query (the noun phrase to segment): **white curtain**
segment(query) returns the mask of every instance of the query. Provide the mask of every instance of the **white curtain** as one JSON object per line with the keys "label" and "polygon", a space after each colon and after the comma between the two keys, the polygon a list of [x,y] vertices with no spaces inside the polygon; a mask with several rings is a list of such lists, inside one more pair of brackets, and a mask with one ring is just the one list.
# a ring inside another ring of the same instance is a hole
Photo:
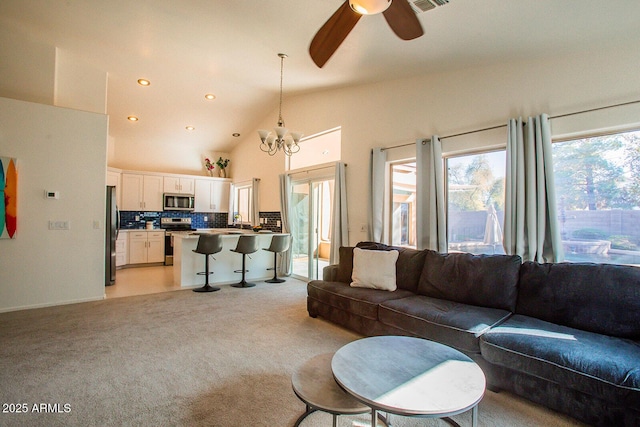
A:
{"label": "white curtain", "polygon": [[533,118],[529,117],[524,133],[525,124],[521,118],[508,120],[507,159],[504,233],[504,248],[506,253],[520,255],[524,261],[549,262],[561,262],[564,258],[557,215],[553,167],[550,124],[548,115],[544,114]]}
{"label": "white curtain", "polygon": [[337,264],[339,261],[339,248],[342,246],[349,246],[347,204],[345,163],[338,162],[335,167],[334,190],[332,221],[331,247],[330,256],[330,264]]}
{"label": "white curtain", "polygon": [[444,176],[441,143],[439,137],[434,135],[430,140],[416,140],[416,161],[417,171],[416,194],[417,207],[416,218],[416,233],[418,249],[430,249],[443,253],[447,252],[445,205],[444,190]]}
{"label": "white curtain", "polygon": [[234,184],[231,184],[230,187],[229,199],[228,216],[228,225],[232,225],[234,222],[234,214],[235,216],[234,209],[235,189]]}
{"label": "white curtain", "polygon": [[[282,232],[292,234],[290,218],[291,218],[290,205],[291,183],[290,177],[286,174],[279,175],[281,211],[281,220]],[[290,244],[289,249],[281,255],[280,273],[284,275],[290,275],[292,271],[292,248]]]}
{"label": "white curtain", "polygon": [[254,177],[252,180],[251,204],[252,214],[252,226],[256,226],[259,225],[259,206],[260,208],[259,199],[259,185],[260,179]]}
{"label": "white curtain", "polygon": [[374,148],[371,152],[370,175],[370,205],[368,214],[369,218],[369,240],[377,242],[383,242],[384,220],[384,204],[385,182],[386,151],[380,148]]}

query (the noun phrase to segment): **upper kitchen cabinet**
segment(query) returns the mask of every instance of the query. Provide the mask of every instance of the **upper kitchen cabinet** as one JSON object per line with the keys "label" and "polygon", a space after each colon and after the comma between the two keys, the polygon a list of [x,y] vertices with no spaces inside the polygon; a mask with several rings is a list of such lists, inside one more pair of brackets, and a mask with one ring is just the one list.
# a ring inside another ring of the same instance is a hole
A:
{"label": "upper kitchen cabinet", "polygon": [[121,194],[121,187],[122,189],[121,180],[121,172],[114,170],[109,170],[108,168],[106,176],[106,186],[116,186],[116,203],[118,207],[121,206],[122,199]]}
{"label": "upper kitchen cabinet", "polygon": [[150,175],[122,173],[122,202],[121,210],[126,211],[163,211],[163,206],[162,202],[164,187],[164,177],[157,175]]}
{"label": "upper kitchen cabinet", "polygon": [[181,194],[185,194],[194,195],[194,190],[195,178],[182,177],[166,176],[164,178],[164,192],[167,193]]}
{"label": "upper kitchen cabinet", "polygon": [[212,212],[216,213],[221,212],[228,212],[229,207],[230,185],[230,181],[223,179],[209,178],[211,179],[195,179],[195,212]]}

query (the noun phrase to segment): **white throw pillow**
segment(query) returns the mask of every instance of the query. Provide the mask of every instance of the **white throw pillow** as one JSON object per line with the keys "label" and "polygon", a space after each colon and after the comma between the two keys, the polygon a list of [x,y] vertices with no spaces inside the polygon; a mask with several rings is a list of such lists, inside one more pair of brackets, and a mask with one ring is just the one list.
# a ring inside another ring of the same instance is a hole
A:
{"label": "white throw pillow", "polygon": [[360,287],[378,289],[392,291],[396,291],[396,264],[399,254],[397,250],[386,251],[380,250],[365,250],[355,247],[353,253],[352,287]]}

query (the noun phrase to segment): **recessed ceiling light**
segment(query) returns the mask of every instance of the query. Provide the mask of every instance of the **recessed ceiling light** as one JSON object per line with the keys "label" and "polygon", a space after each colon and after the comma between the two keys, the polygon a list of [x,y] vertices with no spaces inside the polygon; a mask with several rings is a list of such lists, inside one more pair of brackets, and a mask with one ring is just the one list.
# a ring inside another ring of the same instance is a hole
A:
{"label": "recessed ceiling light", "polygon": [[150,81],[146,79],[138,79],[137,82],[139,85],[144,86],[150,86]]}
{"label": "recessed ceiling light", "polygon": [[126,118],[130,121],[135,122],[139,120],[139,118],[135,116],[129,116]]}
{"label": "recessed ceiling light", "polygon": [[235,137],[240,137],[240,133],[233,133],[232,136]]}
{"label": "recessed ceiling light", "polygon": [[186,126],[185,129],[189,131],[191,131],[195,130],[195,127],[191,126]]}
{"label": "recessed ceiling light", "polygon": [[215,95],[211,94],[206,94],[204,97],[208,100],[214,100],[216,98]]}

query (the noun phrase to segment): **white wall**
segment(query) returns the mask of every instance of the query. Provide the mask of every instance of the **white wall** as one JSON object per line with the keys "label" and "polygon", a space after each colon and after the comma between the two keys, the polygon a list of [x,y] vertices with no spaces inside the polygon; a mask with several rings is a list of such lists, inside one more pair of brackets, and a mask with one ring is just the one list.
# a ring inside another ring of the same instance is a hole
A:
{"label": "white wall", "polygon": [[[104,295],[104,242],[105,182],[108,116],[4,98],[0,98],[0,156],[18,158],[18,227],[16,239],[0,239],[0,311],[101,299]],[[70,221],[71,228],[67,231],[48,230],[48,220]],[[44,199],[44,190],[60,192],[60,200]],[[93,228],[96,221],[99,228]]]}
{"label": "white wall", "polygon": [[[640,54],[640,41],[630,39],[629,45],[613,47],[601,51],[579,52],[569,57],[540,59],[533,61],[508,63],[342,89],[288,98],[283,113],[289,125],[307,134],[342,126],[342,161],[347,163],[347,186],[351,245],[367,238],[366,234],[359,231],[360,225],[367,223],[369,153],[372,147],[398,145],[436,134],[448,135],[505,123],[511,117],[533,115],[545,112],[552,116],[631,100],[640,99]],[[237,171],[261,178],[261,210],[279,210],[277,175],[284,172],[284,162],[277,156],[271,158],[258,150],[258,139],[252,132],[232,153]],[[447,153],[460,152],[474,147],[504,144],[506,130],[443,141],[443,150]],[[613,127],[640,121],[640,107],[630,107],[634,112],[618,115],[615,110],[599,114],[598,127]],[[586,115],[572,118],[572,128],[593,127],[592,117]],[[273,125],[266,120],[256,128],[268,128]],[[563,126],[562,132],[567,133],[567,126]]]}
{"label": "white wall", "polygon": [[18,28],[13,23],[0,22],[0,96],[53,105],[54,94],[55,62],[56,49],[52,46],[32,39],[29,34]]}

